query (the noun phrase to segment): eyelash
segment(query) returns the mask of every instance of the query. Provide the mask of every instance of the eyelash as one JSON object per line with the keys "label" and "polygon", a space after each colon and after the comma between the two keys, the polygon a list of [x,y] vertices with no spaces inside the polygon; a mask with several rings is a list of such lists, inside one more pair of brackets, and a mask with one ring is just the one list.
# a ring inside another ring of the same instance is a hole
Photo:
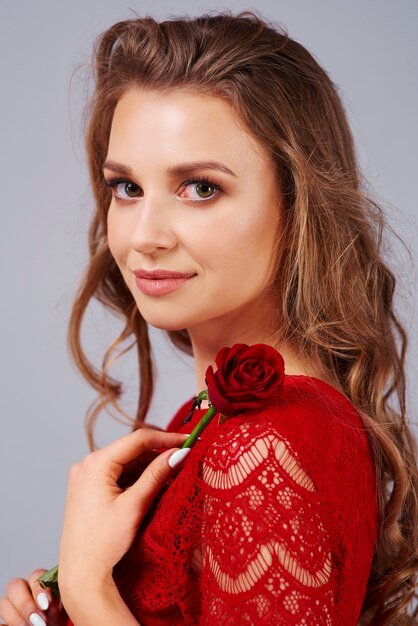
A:
{"label": "eyelash", "polygon": [[[199,183],[204,183],[214,188],[216,193],[207,199],[195,200],[198,203],[206,203],[211,201],[216,198],[223,189],[221,183],[204,175],[197,177],[192,177],[188,179],[181,184],[181,188],[184,189],[188,186]],[[115,178],[110,180],[105,180],[105,185],[110,188],[113,196],[118,202],[128,202],[135,201],[136,197],[130,198],[121,198],[116,195],[116,187],[121,184],[133,184],[140,187],[128,179]]]}

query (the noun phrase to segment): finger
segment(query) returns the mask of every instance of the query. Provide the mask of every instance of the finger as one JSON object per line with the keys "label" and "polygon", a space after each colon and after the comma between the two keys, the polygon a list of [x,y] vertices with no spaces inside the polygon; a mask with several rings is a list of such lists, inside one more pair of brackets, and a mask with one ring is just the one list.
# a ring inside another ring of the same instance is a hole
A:
{"label": "finger", "polygon": [[151,449],[150,450],[146,450],[136,457],[131,461],[125,464],[123,468],[123,473],[129,473],[136,470],[137,468],[142,469],[146,467],[150,463],[161,453],[155,450]]}
{"label": "finger", "polygon": [[48,570],[42,569],[34,570],[28,578],[28,582],[33,596],[39,608],[44,611],[48,610],[53,601],[52,593],[50,589],[45,589],[39,584],[38,578]]}
{"label": "finger", "polygon": [[1,624],[11,625],[16,624],[22,624],[22,617],[19,613],[14,605],[10,601],[7,597],[5,597],[0,599],[0,616]]}
{"label": "finger", "polygon": [[122,494],[121,498],[131,498],[133,506],[140,509],[144,516],[159,490],[166,484],[169,478],[173,477],[175,470],[169,466],[168,460],[178,448],[168,450],[157,457],[144,471],[141,476],[132,486],[129,490]]}
{"label": "finger", "polygon": [[146,450],[140,455],[128,463],[124,465],[122,473],[117,480],[117,484],[121,489],[125,489],[131,486],[138,479],[149,464],[161,453],[154,450]]}
{"label": "finger", "polygon": [[124,465],[128,463],[134,459],[145,450],[150,449],[169,448],[178,447],[186,438],[184,434],[161,431],[150,429],[139,429],[122,437],[102,449],[92,453],[100,457],[104,460],[111,461]]}
{"label": "finger", "polygon": [[[19,616],[19,620],[14,622],[18,624],[22,622],[22,618],[34,626],[46,626],[45,613],[36,605],[29,585],[26,580],[20,578],[16,578],[9,581],[6,586],[7,599],[12,606],[6,605],[6,609],[9,611],[15,610]],[[8,617],[2,614],[3,617],[10,621]],[[16,621],[16,616],[14,618]]]}

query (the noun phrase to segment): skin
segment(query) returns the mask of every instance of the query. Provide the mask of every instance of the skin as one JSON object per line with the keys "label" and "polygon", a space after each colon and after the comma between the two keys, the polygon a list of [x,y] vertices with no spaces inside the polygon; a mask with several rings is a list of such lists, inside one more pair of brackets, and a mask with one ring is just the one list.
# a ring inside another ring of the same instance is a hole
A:
{"label": "skin", "polygon": [[[26,580],[18,578],[10,580],[6,588],[6,596],[0,599],[0,616],[8,626],[19,626],[30,623],[29,617],[35,613],[51,626],[62,626],[67,623],[67,612],[76,626],[97,626],[97,624],[134,626],[138,623],[121,598],[112,577],[112,569],[129,548],[140,524],[153,499],[164,484],[175,477],[182,465],[172,470],[167,461],[174,452],[178,450],[187,435],[176,433],[168,433],[157,429],[143,428],[120,438],[111,444],[88,455],[80,462],[73,465],[69,473],[67,496],[59,559],[59,584],[64,611],[61,603],[53,602],[50,591],[42,589],[35,579],[47,570],[41,569],[35,570]],[[117,482],[123,471],[144,454],[164,448],[169,448],[157,456],[146,468],[138,480],[127,490],[119,488]],[[41,612],[37,599],[41,591],[49,597],[50,608]]]}
{"label": "skin", "polygon": [[[295,357],[290,346],[284,343],[278,344],[273,335],[279,324],[277,317],[277,296],[268,285],[274,270],[274,251],[281,234],[281,193],[274,173],[275,169],[269,154],[241,125],[233,108],[221,99],[184,90],[172,91],[164,94],[135,88],[125,93],[115,108],[106,162],[103,172],[107,181],[117,178],[127,181],[112,188],[113,196],[108,213],[108,241],[110,250],[144,318],[153,326],[167,330],[187,328],[192,342],[196,371],[196,391],[203,390],[205,369],[212,364],[220,347],[240,342],[249,344],[263,342],[279,348],[285,360],[287,373],[307,373],[307,366]],[[164,269],[197,274],[194,278],[170,294],[154,296],[144,294],[137,286],[132,271],[138,269]],[[205,167],[176,176],[168,174],[168,168],[188,162],[210,161],[218,162],[232,171],[233,175]],[[185,182],[193,176],[207,176],[211,182],[220,184],[223,190]],[[129,168],[131,175],[121,175],[117,163]]]}
{"label": "skin", "polygon": [[[297,358],[288,344],[278,343],[273,333],[278,326],[277,299],[269,284],[274,268],[272,263],[276,246],[280,245],[281,221],[281,196],[270,157],[242,126],[232,108],[220,99],[183,90],[162,94],[135,88],[125,93],[116,106],[111,131],[104,177],[108,183],[116,178],[125,180],[112,188],[113,197],[108,214],[108,241],[110,250],[141,313],[149,324],[162,329],[188,329],[195,355],[197,392],[204,388],[204,375],[220,348],[238,342],[249,344],[263,342],[279,348],[285,360],[287,374],[319,375],[312,366]],[[66,509],[60,547],[59,582],[63,603],[76,626],[137,624],[113,583],[112,568],[129,548],[141,521],[156,493],[174,474],[167,461],[172,451],[181,445],[185,435],[141,429],[91,454],[70,469]],[[14,579],[8,584],[5,597],[0,599],[0,614],[9,626],[16,626],[35,612],[54,626],[65,624],[65,613],[46,590],[50,603],[50,609],[42,612],[35,599],[42,590],[35,579],[46,570],[36,570],[27,579]],[[170,294],[155,296],[144,295],[136,286],[133,269],[162,269],[193,273],[194,277]],[[130,489],[124,490],[116,483],[122,472],[140,457],[162,447],[172,448],[153,460]],[[182,163],[214,160],[232,171],[232,175],[205,167],[175,175],[167,173],[169,169]],[[192,176],[209,178],[210,183],[187,182]],[[121,166],[130,170],[129,176],[120,172]]]}

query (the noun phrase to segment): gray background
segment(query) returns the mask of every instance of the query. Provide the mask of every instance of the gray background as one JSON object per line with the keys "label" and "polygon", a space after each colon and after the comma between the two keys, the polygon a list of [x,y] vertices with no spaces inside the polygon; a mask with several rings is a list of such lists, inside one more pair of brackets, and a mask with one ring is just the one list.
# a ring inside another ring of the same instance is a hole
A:
{"label": "gray background", "polygon": [[[338,2],[334,0],[279,0],[254,4],[180,1],[176,3],[104,0],[67,2],[54,0],[0,0],[0,64],[2,97],[0,105],[1,171],[1,307],[0,412],[2,423],[0,450],[0,596],[9,577],[28,575],[35,567],[52,567],[57,561],[68,468],[89,453],[82,425],[87,408],[96,396],[70,363],[66,346],[66,330],[71,303],[87,260],[87,229],[92,209],[84,159],[80,114],[87,86],[85,69],[73,73],[78,64],[88,64],[94,36],[116,21],[132,17],[131,9],[160,18],[187,13],[196,15],[212,9],[254,9],[287,27],[291,36],[302,42],[321,62],[341,90],[355,134],[361,165],[376,193],[384,202],[390,223],[412,249],[412,261],[402,249],[389,255],[399,277],[398,308],[411,334],[409,365],[411,418],[416,421],[415,393],[418,344],[414,331],[416,300],[418,174],[417,170],[418,112],[417,38],[418,8],[417,0],[385,0]],[[165,425],[179,404],[195,392],[191,359],[179,355],[157,331],[152,333],[159,373],[157,392],[148,421]],[[89,355],[99,368],[104,351],[118,333],[120,325],[93,305],[83,328]],[[137,391],[135,361],[125,357],[112,373],[126,382],[125,411],[134,411]],[[96,431],[100,446],[129,431],[104,414]]]}

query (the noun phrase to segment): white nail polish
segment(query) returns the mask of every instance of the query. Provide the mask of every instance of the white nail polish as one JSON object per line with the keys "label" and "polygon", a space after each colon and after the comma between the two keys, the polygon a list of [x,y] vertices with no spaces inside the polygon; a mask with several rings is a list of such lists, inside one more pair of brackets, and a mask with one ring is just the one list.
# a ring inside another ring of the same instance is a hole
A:
{"label": "white nail polish", "polygon": [[43,610],[47,610],[49,607],[49,599],[46,593],[42,592],[38,594],[37,599],[38,606]]}
{"label": "white nail polish", "polygon": [[46,624],[44,620],[40,615],[36,613],[33,613],[29,616],[29,620],[33,626],[46,626]]}
{"label": "white nail polish", "polygon": [[175,468],[184,461],[184,460],[190,452],[192,448],[182,448],[173,453],[170,457],[168,461],[170,467],[174,469]]}

